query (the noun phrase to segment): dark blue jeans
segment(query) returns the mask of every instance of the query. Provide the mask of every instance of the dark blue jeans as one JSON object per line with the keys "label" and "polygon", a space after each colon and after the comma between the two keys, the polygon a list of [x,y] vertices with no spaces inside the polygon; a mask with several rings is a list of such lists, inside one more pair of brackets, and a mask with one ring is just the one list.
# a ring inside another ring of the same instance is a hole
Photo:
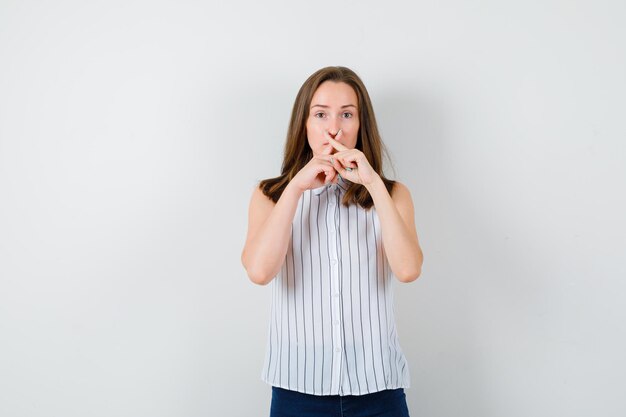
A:
{"label": "dark blue jeans", "polygon": [[402,388],[377,392],[358,396],[351,395],[347,396],[318,396],[296,392],[272,386],[272,395],[270,417],[382,417],[409,417],[405,394]]}

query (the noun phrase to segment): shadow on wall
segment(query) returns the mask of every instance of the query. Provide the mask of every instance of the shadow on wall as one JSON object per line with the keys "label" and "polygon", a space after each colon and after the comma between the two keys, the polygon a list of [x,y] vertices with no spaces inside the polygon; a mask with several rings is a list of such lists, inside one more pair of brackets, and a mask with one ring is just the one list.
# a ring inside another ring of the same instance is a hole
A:
{"label": "shadow on wall", "polygon": [[[381,135],[396,168],[384,171],[409,187],[413,198],[417,231],[425,257],[422,274],[416,282],[409,284],[394,283],[396,298],[396,316],[401,346],[408,360],[411,374],[411,389],[406,390],[407,400],[413,414],[440,415],[442,405],[447,408],[446,412],[460,415],[464,411],[455,409],[461,402],[452,402],[446,397],[450,392],[470,398],[470,402],[487,411],[489,406],[487,387],[479,382],[485,378],[484,359],[477,347],[480,343],[477,338],[468,287],[472,284],[457,274],[459,261],[452,255],[459,252],[452,246],[460,243],[453,226],[459,222],[468,222],[489,227],[488,220],[468,208],[449,207],[450,193],[454,194],[454,185],[449,181],[450,171],[446,163],[446,143],[453,143],[454,139],[446,136],[445,124],[446,116],[441,93],[401,91],[387,91],[376,99],[374,104]],[[483,258],[485,253],[477,246],[468,245],[463,248],[463,259]],[[459,371],[474,384],[460,386]],[[461,218],[452,218],[460,213],[467,213]]]}

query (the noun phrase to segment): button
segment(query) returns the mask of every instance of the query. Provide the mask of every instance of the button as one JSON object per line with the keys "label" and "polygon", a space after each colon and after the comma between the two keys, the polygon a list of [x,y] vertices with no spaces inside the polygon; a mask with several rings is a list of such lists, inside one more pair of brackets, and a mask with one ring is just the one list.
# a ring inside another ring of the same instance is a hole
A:
{"label": "button", "polygon": [[332,295],[336,298],[338,298],[340,294],[338,293],[336,293]]}
{"label": "button", "polygon": [[334,323],[334,325],[339,325],[340,324],[339,320],[335,320]]}
{"label": "button", "polygon": [[334,199],[332,199],[331,201],[330,199],[329,205],[333,206],[335,203]]}
{"label": "button", "polygon": [[333,230],[332,228],[330,231],[330,234],[334,234],[335,232],[334,228]]}
{"label": "button", "polygon": [[337,347],[335,348],[335,352],[341,352],[341,348]]}
{"label": "button", "polygon": [[332,259],[331,262],[334,266],[337,262],[337,260],[336,259]]}

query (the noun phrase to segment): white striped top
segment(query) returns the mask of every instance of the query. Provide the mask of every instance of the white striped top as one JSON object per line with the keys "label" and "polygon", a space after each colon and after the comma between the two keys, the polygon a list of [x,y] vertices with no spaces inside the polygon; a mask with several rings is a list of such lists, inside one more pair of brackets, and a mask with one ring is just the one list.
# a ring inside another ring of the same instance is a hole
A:
{"label": "white striped top", "polygon": [[353,203],[348,207],[341,205],[341,199],[350,182],[340,177],[338,184],[330,184],[302,193],[294,216],[290,242],[284,263],[272,283],[272,302],[267,349],[261,378],[270,385],[313,395],[361,395],[387,389],[408,388],[410,384],[408,364],[399,344],[394,315],[392,282],[394,277],[387,261],[382,243],[381,229],[375,206],[368,211]]}

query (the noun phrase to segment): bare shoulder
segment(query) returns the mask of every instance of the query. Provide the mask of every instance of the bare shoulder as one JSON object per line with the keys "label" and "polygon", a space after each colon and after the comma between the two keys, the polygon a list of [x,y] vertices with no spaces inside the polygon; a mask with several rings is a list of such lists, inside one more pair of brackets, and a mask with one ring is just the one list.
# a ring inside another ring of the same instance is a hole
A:
{"label": "bare shoulder", "polygon": [[269,216],[276,203],[264,194],[260,186],[257,184],[254,189],[250,201],[248,215],[248,227],[247,242],[253,238]]}
{"label": "bare shoulder", "polygon": [[255,204],[257,205],[264,206],[273,207],[275,204],[272,199],[265,195],[260,185],[258,183],[254,188],[251,199],[251,204]]}
{"label": "bare shoulder", "polygon": [[412,197],[409,188],[397,180],[392,191],[392,199],[401,216],[406,224],[410,225],[414,232],[415,227],[414,212],[414,207]]}
{"label": "bare shoulder", "polygon": [[392,199],[397,202],[405,201],[407,200],[412,201],[411,193],[409,189],[406,185],[399,181],[396,181],[392,190]]}

